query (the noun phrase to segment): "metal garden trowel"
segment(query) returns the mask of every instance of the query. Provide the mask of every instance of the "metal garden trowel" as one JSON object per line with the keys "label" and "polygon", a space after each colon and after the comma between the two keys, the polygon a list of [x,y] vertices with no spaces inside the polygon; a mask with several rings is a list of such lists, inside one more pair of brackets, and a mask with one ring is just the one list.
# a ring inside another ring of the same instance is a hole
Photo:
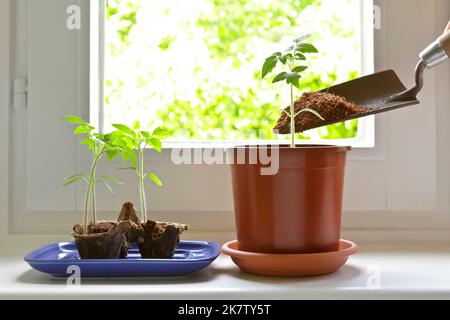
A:
{"label": "metal garden trowel", "polygon": [[346,98],[347,100],[367,109],[367,112],[323,124],[321,126],[331,124],[375,114],[413,105],[421,103],[417,99],[417,95],[423,87],[423,74],[425,69],[434,67],[450,58],[450,30],[446,32],[419,54],[421,60],[417,65],[415,72],[415,85],[408,89],[403,85],[399,78],[393,70],[389,70],[362,77],[354,80],[321,90],[321,92],[331,93]]}

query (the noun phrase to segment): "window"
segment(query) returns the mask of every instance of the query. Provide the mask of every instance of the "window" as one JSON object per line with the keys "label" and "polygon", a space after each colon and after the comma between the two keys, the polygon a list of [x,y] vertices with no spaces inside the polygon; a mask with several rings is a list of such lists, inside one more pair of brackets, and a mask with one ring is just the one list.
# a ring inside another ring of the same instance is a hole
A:
{"label": "window", "polygon": [[[302,80],[303,91],[313,91],[352,79],[373,68],[373,61],[364,59],[371,49],[372,34],[364,35],[363,42],[364,25],[372,22],[362,14],[365,9],[360,0],[310,0],[306,1],[250,0],[175,0],[159,1],[137,0],[107,0],[105,5],[104,84],[104,108],[100,108],[104,130],[109,131],[112,123],[125,122],[130,124],[136,119],[144,119],[145,125],[151,123],[170,129],[172,141],[209,141],[264,140],[285,139],[271,132],[279,114],[266,119],[272,110],[289,103],[283,87],[260,80],[260,67],[267,56],[302,33],[312,32],[315,43],[320,49],[319,55],[314,58],[309,73]],[[353,139],[342,143],[360,142],[359,146],[373,146],[373,118],[360,121],[354,120],[298,135],[298,139]]]}
{"label": "window", "polygon": [[[102,76],[102,50],[94,48],[102,43],[89,35],[102,35],[95,30],[100,21],[101,12],[95,12],[90,6],[101,2],[85,0],[0,0],[0,23],[8,26],[0,34],[0,70],[7,70],[10,74],[0,74],[0,121],[1,177],[0,210],[1,226],[11,234],[32,233],[67,234],[68,226],[80,220],[83,200],[83,185],[63,189],[62,179],[89,166],[89,157],[71,136],[70,128],[61,120],[64,115],[74,114],[93,119],[104,116],[93,108],[101,100],[102,90],[90,90],[89,86],[97,88],[102,81],[88,81]],[[377,239],[395,235],[402,235],[410,229],[409,239],[417,239],[419,230],[429,228],[423,235],[448,233],[450,204],[448,195],[450,191],[450,146],[447,141],[450,134],[449,80],[448,63],[427,71],[425,86],[420,96],[423,105],[367,119],[358,124],[357,138],[326,141],[326,143],[341,143],[364,146],[368,138],[377,143],[374,148],[357,148],[350,153],[346,174],[344,229],[353,233],[355,241],[367,235],[367,230],[384,229],[384,233],[373,232],[368,237]],[[191,233],[196,238],[225,240],[230,238],[233,227],[231,185],[228,166],[176,166],[170,160],[170,149],[166,149],[159,158],[150,152],[148,156],[153,170],[164,180],[164,188],[149,188],[150,209],[157,219],[184,221],[192,225],[192,229],[205,234],[201,237]],[[335,0],[340,4],[359,3],[362,26],[357,29],[362,39],[360,72],[370,73],[374,62],[375,70],[395,69],[404,83],[408,84],[417,61],[417,53],[439,34],[448,20],[449,4],[445,1],[397,0],[375,0],[381,11],[381,29],[373,30],[371,1],[363,0],[359,2]],[[132,185],[133,177],[121,172],[118,177],[128,182],[127,186],[119,186],[115,197],[99,187],[98,194],[100,218],[111,218],[115,216],[124,199],[136,201],[136,193]],[[25,78],[28,83],[28,105],[24,108],[13,109],[11,95],[7,95],[14,78]],[[66,29],[67,8],[75,4],[81,7],[81,30]],[[113,173],[120,163],[104,163],[99,171]],[[269,101],[275,97],[271,92],[264,101]],[[405,38],[405,29],[415,36]],[[97,58],[90,52],[98,52]],[[2,107],[9,102],[10,108]],[[256,80],[255,84],[265,84]],[[261,66],[259,61],[254,68]]]}

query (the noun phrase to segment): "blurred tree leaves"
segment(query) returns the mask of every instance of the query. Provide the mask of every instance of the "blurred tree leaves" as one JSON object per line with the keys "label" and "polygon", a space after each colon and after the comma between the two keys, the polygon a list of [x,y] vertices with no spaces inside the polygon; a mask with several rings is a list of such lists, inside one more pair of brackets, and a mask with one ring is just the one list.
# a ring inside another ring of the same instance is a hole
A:
{"label": "blurred tree leaves", "polygon": [[[271,130],[276,121],[276,117],[264,121],[270,111],[281,106],[287,93],[279,91],[268,97],[269,87],[261,82],[260,61],[254,47],[263,40],[272,43],[277,43],[290,30],[296,28],[301,12],[311,6],[320,6],[323,0],[290,0],[286,1],[274,0],[261,1],[255,0],[202,0],[209,5],[202,10],[194,24],[187,23],[178,32],[201,38],[209,53],[208,66],[229,67],[230,72],[226,78],[214,76],[204,70],[205,62],[199,59],[193,67],[194,73],[191,79],[179,79],[172,75],[170,70],[149,70],[146,76],[134,76],[131,69],[128,74],[113,79],[107,78],[105,82],[106,92],[106,108],[128,108],[131,113],[133,106],[117,103],[126,97],[127,81],[131,77],[136,77],[134,82],[140,88],[149,91],[149,96],[160,94],[152,92],[152,83],[162,77],[168,77],[176,84],[185,81],[195,81],[197,87],[189,99],[178,93],[175,87],[170,94],[164,93],[163,103],[159,105],[150,105],[149,108],[156,108],[155,117],[172,135],[177,132],[175,138],[208,140],[267,139],[278,139]],[[130,34],[139,21],[139,12],[146,2],[153,2],[157,0],[107,0],[107,15],[108,25],[117,36],[118,41],[108,43],[107,47],[112,57],[118,57],[133,46],[130,41]],[[358,76],[358,71],[338,69],[340,61],[336,61],[336,69],[320,74],[309,73],[302,80],[302,89],[310,91],[318,90],[335,84],[338,78],[337,74],[348,73],[344,80],[352,79]],[[335,125],[319,130],[319,136],[325,139],[351,138],[356,136],[358,120]],[[160,38],[154,46],[163,53],[178,50],[175,45],[179,36],[160,30],[148,30],[148,39],[144,38],[140,41],[145,42],[156,35]],[[324,28],[330,28],[337,37],[352,37],[353,33],[341,27],[342,21],[333,17],[333,21],[324,21]],[[141,69],[144,61],[135,61],[136,69]],[[162,11],[166,16],[171,14],[169,8]],[[163,0],[176,5],[178,0]],[[251,86],[240,78],[250,79]],[[263,138],[256,133],[261,130],[264,131]],[[153,57],[143,56],[139,59],[153,59]],[[333,48],[318,48],[322,52]],[[183,52],[179,52],[179,59],[183,59]],[[298,138],[308,138],[300,134]],[[303,30],[312,33],[316,30]]]}

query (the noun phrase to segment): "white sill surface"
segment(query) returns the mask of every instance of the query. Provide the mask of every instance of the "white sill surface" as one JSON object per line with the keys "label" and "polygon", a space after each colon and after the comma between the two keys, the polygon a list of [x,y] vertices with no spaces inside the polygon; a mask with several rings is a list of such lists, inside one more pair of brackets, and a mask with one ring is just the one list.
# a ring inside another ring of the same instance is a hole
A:
{"label": "white sill surface", "polygon": [[0,299],[177,299],[181,300],[194,299],[247,299],[251,300],[278,299],[450,299],[450,245],[402,246],[379,246],[367,245],[360,247],[360,253],[350,258],[347,264],[334,274],[310,278],[284,278],[264,277],[242,273],[234,264],[228,256],[222,256],[206,269],[186,277],[155,279],[150,278],[104,279],[83,279],[79,287],[67,286],[65,280],[55,279],[31,269],[22,259],[24,252],[0,253]]}

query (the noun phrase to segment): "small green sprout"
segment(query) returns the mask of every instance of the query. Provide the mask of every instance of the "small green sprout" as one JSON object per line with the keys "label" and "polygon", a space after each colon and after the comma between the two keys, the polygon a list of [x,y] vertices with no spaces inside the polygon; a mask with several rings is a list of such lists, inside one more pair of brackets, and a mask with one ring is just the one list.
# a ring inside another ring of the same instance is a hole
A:
{"label": "small green sprout", "polygon": [[111,161],[120,154],[120,149],[113,145],[113,136],[110,134],[104,134],[95,132],[95,127],[91,125],[79,117],[70,115],[63,118],[70,123],[77,125],[76,129],[73,132],[74,135],[85,135],[85,137],[80,143],[87,146],[92,153],[92,162],[89,174],[82,173],[78,173],[65,179],[64,187],[79,181],[83,181],[87,184],[87,188],[85,197],[84,218],[84,233],[87,233],[88,229],[89,209],[89,202],[91,202],[92,210],[92,220],[95,225],[96,223],[96,183],[104,183],[108,190],[114,193],[113,189],[111,188],[110,183],[123,184],[123,182],[112,176],[104,175],[97,177],[96,173],[98,164],[105,154],[106,154],[108,160]]}
{"label": "small green sprout", "polygon": [[162,182],[156,174],[145,170],[144,165],[144,154],[146,148],[152,148],[161,154],[162,148],[161,138],[167,136],[167,131],[158,127],[151,133],[148,131],[141,130],[141,124],[136,120],[132,128],[122,124],[114,124],[113,127],[117,129],[112,135],[114,140],[113,144],[120,148],[120,152],[122,156],[122,160],[131,164],[131,167],[123,168],[133,170],[136,174],[139,180],[139,187],[141,214],[144,223],[147,223],[147,207],[145,191],[145,179],[148,178],[152,180],[156,185],[161,186]]}
{"label": "small green sprout", "polygon": [[282,108],[274,110],[268,115],[268,117],[274,112],[278,110],[287,114],[290,119],[291,147],[295,149],[295,120],[298,115],[304,112],[310,112],[324,121],[323,117],[319,113],[314,110],[307,108],[301,110],[295,115],[295,104],[294,87],[300,90],[300,83],[301,75],[308,67],[299,63],[302,61],[306,61],[306,55],[309,54],[318,53],[317,49],[314,45],[304,42],[310,37],[309,33],[294,40],[292,45],[283,52],[276,52],[266,59],[262,68],[262,79],[272,72],[279,62],[286,67],[287,67],[288,71],[284,71],[278,74],[273,78],[272,83],[284,81],[290,86],[290,112],[288,113]]}

